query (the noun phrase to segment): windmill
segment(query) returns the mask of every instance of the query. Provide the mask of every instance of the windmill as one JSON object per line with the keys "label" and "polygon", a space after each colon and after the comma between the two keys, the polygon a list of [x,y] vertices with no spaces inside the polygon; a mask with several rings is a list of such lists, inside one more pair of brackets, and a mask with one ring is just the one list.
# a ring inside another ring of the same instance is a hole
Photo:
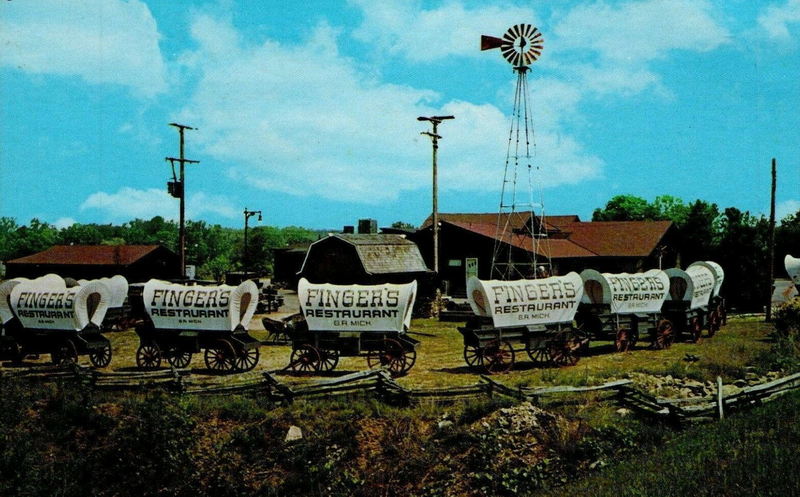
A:
{"label": "windmill", "polygon": [[[544,220],[544,207],[541,194],[540,177],[533,178],[540,166],[534,166],[535,144],[532,112],[527,81],[530,65],[539,58],[543,49],[543,36],[535,26],[528,24],[518,24],[513,26],[500,38],[485,35],[481,37],[481,50],[499,49],[503,57],[512,65],[517,77],[513,108],[496,229],[491,272],[491,278],[507,280],[540,276],[550,273],[550,253]],[[527,195],[523,195],[518,189],[518,183],[527,184]],[[534,202],[534,181],[538,189],[538,201]],[[528,178],[521,178],[525,173]]]}

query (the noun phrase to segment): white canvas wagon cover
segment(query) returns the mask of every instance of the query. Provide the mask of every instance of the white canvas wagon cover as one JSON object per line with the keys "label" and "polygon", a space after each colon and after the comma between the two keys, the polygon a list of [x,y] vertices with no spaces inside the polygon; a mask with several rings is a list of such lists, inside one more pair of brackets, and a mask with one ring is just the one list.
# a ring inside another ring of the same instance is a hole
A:
{"label": "white canvas wagon cover", "polygon": [[717,263],[713,261],[697,261],[692,263],[689,267],[697,265],[705,266],[709,268],[714,276],[715,280],[715,283],[712,295],[714,297],[720,296],[719,295],[722,284],[724,280],[724,271],[722,267]]}
{"label": "white canvas wagon cover", "polygon": [[208,286],[174,284],[159,280],[151,279],[144,285],[143,296],[145,308],[156,329],[166,329],[224,331],[233,331],[240,325],[246,330],[255,312],[258,301],[258,288],[253,281],[247,280],[237,286],[224,285]]}
{"label": "white canvas wagon cover", "polygon": [[99,327],[104,319],[111,297],[111,292],[105,284],[96,281],[68,288],[63,278],[52,273],[32,280],[21,280],[11,289],[10,300],[12,312],[16,315],[23,327],[27,329],[69,330],[81,331],[91,323]]}
{"label": "white canvas wagon cover", "polygon": [[98,281],[108,286],[111,291],[111,300],[109,306],[111,308],[117,308],[122,307],[127,296],[129,286],[126,278],[121,275],[116,275],[109,278],[106,277],[95,280],[88,280],[82,279],[77,282],[82,285],[83,285],[90,281]]}
{"label": "white canvas wagon cover", "polygon": [[613,314],[655,313],[660,311],[668,293],[669,287],[669,278],[663,270],[653,269],[646,272],[633,274],[625,273],[603,273],[590,269],[585,269],[580,275],[583,282],[584,293],[582,303],[601,304],[608,304]]}
{"label": "white canvas wagon cover", "polygon": [[689,302],[689,309],[695,309],[707,306],[715,286],[715,279],[711,269],[704,265],[694,265],[687,268],[685,271],[677,268],[670,268],[665,271],[670,279],[670,288],[668,300]]}
{"label": "white canvas wagon cover", "polygon": [[390,331],[403,332],[409,327],[417,289],[416,280],[406,284],[355,285],[315,284],[302,277],[298,285],[298,295],[301,311],[311,331],[356,331],[369,332]]}
{"label": "white canvas wagon cover", "polygon": [[583,287],[580,275],[572,271],[568,275],[539,279],[526,279],[509,281],[497,280],[481,280],[473,276],[467,281],[467,295],[472,310],[477,316],[491,317],[496,328],[571,322],[583,295]]}
{"label": "white canvas wagon cover", "polygon": [[792,256],[787,254],[784,260],[785,267],[789,277],[796,286],[800,286],[800,258],[796,258]]}
{"label": "white canvas wagon cover", "polygon": [[29,281],[24,278],[15,278],[0,282],[0,324],[4,324],[13,319],[14,315],[11,308],[10,299],[12,289],[22,281]]}

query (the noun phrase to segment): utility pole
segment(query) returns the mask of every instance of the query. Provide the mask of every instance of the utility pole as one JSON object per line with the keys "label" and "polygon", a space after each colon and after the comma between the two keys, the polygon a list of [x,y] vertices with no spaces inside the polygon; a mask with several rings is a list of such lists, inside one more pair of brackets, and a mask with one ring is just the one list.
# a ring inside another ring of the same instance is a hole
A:
{"label": "utility pole", "polygon": [[433,185],[432,190],[432,213],[433,233],[434,271],[438,279],[439,273],[439,231],[438,208],[438,178],[437,159],[438,141],[441,137],[438,133],[438,126],[442,121],[447,120],[454,119],[453,115],[447,116],[433,116],[427,117],[423,116],[417,117],[418,121],[430,121],[432,124],[432,132],[421,132],[420,134],[429,136],[432,141],[432,158],[433,176],[432,181]]}
{"label": "utility pole", "polygon": [[771,166],[771,203],[770,207],[768,253],[769,279],[767,305],[765,310],[766,314],[765,319],[766,322],[771,322],[772,318],[771,307],[772,303],[771,299],[772,293],[772,288],[774,284],[774,268],[775,236],[775,210],[776,188],[776,159],[772,157]]}
{"label": "utility pole", "polygon": [[248,222],[249,218],[257,214],[258,216],[258,221],[262,221],[262,213],[260,210],[256,211],[249,211],[245,206],[244,213],[245,228],[244,231],[244,255],[243,259],[244,263],[244,269],[245,277],[247,277],[248,270],[249,264],[248,241]]}
{"label": "utility pole", "polygon": [[[184,154],[184,130],[196,130],[190,126],[174,123],[168,125],[178,128],[180,141],[178,158],[170,157],[166,157],[166,160],[170,161],[173,173],[173,181],[168,183],[168,192],[174,197],[179,198],[180,202],[179,219],[179,247],[180,271],[181,279],[186,279],[185,240],[185,163],[196,164],[200,161],[185,159]],[[179,177],[176,177],[175,170],[175,162],[179,162]]]}

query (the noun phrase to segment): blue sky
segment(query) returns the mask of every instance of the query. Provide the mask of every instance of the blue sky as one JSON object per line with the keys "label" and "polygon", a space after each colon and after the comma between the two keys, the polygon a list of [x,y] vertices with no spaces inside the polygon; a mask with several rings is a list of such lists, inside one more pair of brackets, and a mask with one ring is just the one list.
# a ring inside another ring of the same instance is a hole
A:
{"label": "blue sky", "polygon": [[778,158],[778,217],[800,210],[800,0],[681,0],[505,2],[460,0],[431,1],[371,0],[276,2],[113,0],[15,0],[0,2],[0,213],[26,225],[33,217],[60,226],[78,223],[118,223],[157,215],[177,219],[178,203],[165,192],[171,169],[163,158],[178,155],[178,132],[167,123],[178,122],[199,128],[186,133],[186,157],[201,162],[187,167],[187,214],[190,219],[241,228],[244,208],[263,210],[265,225],[338,228],[369,216],[385,226],[399,220],[419,225],[431,210],[431,144],[417,115],[452,114],[457,118],[441,125],[439,203],[441,212],[492,212],[499,204],[515,76],[498,51],[479,51],[481,34],[500,36],[513,24],[534,23],[544,35],[545,50],[529,75],[536,139],[535,164],[540,168],[546,214],[579,214],[584,220],[615,194],[632,194],[651,200],[666,193],[692,202],[696,198],[761,214],[769,211],[770,159]]}

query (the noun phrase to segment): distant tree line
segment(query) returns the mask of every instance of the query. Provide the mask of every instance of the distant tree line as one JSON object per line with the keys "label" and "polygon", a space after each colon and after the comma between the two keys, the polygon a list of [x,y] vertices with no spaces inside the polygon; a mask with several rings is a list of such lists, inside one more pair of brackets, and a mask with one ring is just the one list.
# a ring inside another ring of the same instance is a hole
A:
{"label": "distant tree line", "polygon": [[[767,281],[769,266],[769,219],[762,215],[756,216],[733,207],[720,210],[716,204],[698,200],[687,204],[678,198],[667,195],[656,197],[653,202],[631,195],[618,195],[609,200],[605,207],[596,209],[593,214],[593,221],[658,220],[669,220],[674,222],[678,231],[678,247],[667,247],[680,255],[680,262],[683,267],[697,260],[713,260],[721,264],[725,271],[724,293],[730,305],[738,309],[756,311],[762,309],[771,290]],[[786,253],[800,254],[800,211],[776,221],[775,242],[775,277],[786,277],[783,260]]]}
{"label": "distant tree line", "polygon": [[[11,217],[0,217],[0,261],[5,261],[43,251],[54,245],[123,245],[162,245],[178,253],[179,223],[157,216],[149,220],[136,219],[121,225],[101,224],[76,224],[60,229],[34,218],[27,226],[21,226]],[[244,270],[244,230],[207,224],[203,221],[186,221],[186,260],[197,267],[197,276],[201,278],[220,280],[227,271]],[[314,242],[325,232],[292,226],[280,228],[268,226],[258,226],[248,229],[248,256],[247,269],[269,275],[273,268],[273,249]]]}

